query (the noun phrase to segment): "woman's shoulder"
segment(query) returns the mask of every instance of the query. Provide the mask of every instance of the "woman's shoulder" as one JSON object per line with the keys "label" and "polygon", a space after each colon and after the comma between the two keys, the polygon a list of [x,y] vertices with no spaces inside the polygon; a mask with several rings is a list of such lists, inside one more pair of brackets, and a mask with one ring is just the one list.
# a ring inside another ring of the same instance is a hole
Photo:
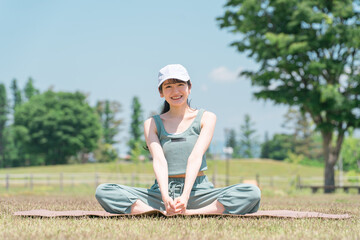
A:
{"label": "woman's shoulder", "polygon": [[203,116],[203,118],[210,119],[216,119],[216,114],[210,111],[204,110],[202,111],[204,111]]}
{"label": "woman's shoulder", "polygon": [[202,115],[201,122],[201,126],[203,126],[203,125],[208,123],[211,124],[216,122],[216,117],[215,113],[205,110],[204,109],[203,117]]}
{"label": "woman's shoulder", "polygon": [[145,133],[150,133],[152,132],[156,134],[158,133],[158,129],[156,123],[156,121],[153,115],[152,117],[150,117],[144,121],[144,133],[147,134]]}
{"label": "woman's shoulder", "polygon": [[155,121],[156,123],[155,115],[150,117],[144,121],[144,126],[147,127],[145,126],[151,127],[155,127],[156,129],[156,125]]}

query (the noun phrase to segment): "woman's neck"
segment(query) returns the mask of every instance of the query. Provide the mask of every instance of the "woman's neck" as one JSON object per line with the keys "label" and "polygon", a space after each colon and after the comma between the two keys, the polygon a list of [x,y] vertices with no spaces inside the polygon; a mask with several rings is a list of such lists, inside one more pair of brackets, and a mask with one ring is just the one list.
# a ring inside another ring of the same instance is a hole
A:
{"label": "woman's neck", "polygon": [[191,108],[186,104],[185,106],[173,107],[175,106],[170,107],[170,109],[168,113],[169,116],[172,117],[176,118],[181,117],[181,118],[185,116],[186,114],[190,112]]}

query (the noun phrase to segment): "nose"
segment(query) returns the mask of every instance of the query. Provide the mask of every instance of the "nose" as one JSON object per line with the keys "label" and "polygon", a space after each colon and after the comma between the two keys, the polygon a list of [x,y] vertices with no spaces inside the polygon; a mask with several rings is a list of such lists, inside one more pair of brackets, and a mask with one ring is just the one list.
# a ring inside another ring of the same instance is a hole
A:
{"label": "nose", "polygon": [[179,92],[179,88],[176,86],[172,89],[173,91],[172,92],[174,93],[178,93]]}

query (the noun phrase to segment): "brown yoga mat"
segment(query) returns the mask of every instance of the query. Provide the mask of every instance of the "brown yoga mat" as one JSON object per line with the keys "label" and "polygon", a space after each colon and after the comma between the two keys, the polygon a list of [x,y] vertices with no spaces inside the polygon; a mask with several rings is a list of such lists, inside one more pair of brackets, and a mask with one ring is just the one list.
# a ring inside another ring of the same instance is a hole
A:
{"label": "brown yoga mat", "polygon": [[[167,216],[160,211],[155,210],[140,214],[114,214],[103,211],[83,211],[79,210],[65,211],[52,211],[41,209],[37,209],[39,210],[21,211],[16,212],[13,214],[17,216],[30,217],[79,217],[83,216],[102,217],[121,217],[144,216],[157,216],[170,217],[172,216]],[[263,211],[259,211],[255,213],[247,214],[243,215],[221,214],[203,214],[200,216],[218,216],[241,217],[256,217],[287,218],[315,218],[338,219],[343,219],[350,218],[350,215],[346,214],[328,214],[316,212],[306,212],[286,210],[267,210]]]}

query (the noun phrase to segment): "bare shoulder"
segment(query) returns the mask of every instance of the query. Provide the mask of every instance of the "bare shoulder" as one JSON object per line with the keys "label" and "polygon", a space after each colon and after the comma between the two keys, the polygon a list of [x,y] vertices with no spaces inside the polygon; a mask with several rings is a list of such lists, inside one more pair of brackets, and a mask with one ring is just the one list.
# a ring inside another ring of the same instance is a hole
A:
{"label": "bare shoulder", "polygon": [[153,117],[152,117],[148,118],[148,119],[144,121],[144,131],[149,133],[151,131],[156,133],[157,131],[155,121]]}
{"label": "bare shoulder", "polygon": [[212,112],[208,111],[204,111],[201,121],[201,127],[203,127],[203,126],[208,124],[215,125],[217,116]]}
{"label": "bare shoulder", "polygon": [[152,117],[147,119],[144,121],[144,127],[149,127],[150,126],[152,121],[153,121],[153,118]]}
{"label": "bare shoulder", "polygon": [[212,112],[208,111],[204,111],[202,120],[216,120],[216,115]]}

